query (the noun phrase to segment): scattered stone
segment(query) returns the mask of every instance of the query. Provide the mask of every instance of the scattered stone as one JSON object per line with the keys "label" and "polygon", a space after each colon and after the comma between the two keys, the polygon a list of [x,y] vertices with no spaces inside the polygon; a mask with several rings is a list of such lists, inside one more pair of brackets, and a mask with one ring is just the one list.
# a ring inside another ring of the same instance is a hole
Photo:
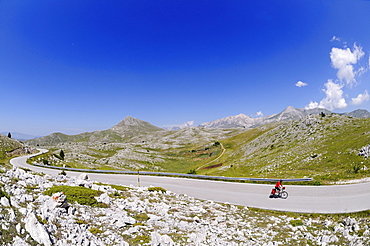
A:
{"label": "scattered stone", "polygon": [[0,200],[1,205],[5,207],[10,207],[10,204],[8,198],[7,199],[4,195],[4,197],[1,197]]}
{"label": "scattered stone", "polygon": [[80,175],[79,176],[76,180],[76,185],[88,188],[91,188],[92,187],[92,183],[89,178],[87,174],[85,173],[84,173]]}
{"label": "scattered stone", "polygon": [[370,144],[366,146],[363,146],[360,150],[358,154],[360,156],[364,156],[364,158],[368,158],[370,154]]}
{"label": "scattered stone", "polygon": [[154,246],[171,246],[175,245],[171,238],[167,235],[160,235],[160,234],[156,232],[152,232],[151,235],[151,245]]}
{"label": "scattered stone", "polygon": [[[299,226],[292,226],[290,221],[297,218],[286,216],[276,216],[272,215],[265,217],[241,207],[230,204],[217,203],[213,201],[201,201],[183,194],[151,192],[145,187],[137,188],[133,186],[125,191],[118,191],[109,185],[93,184],[86,174],[78,180],[89,182],[94,190],[105,192],[95,199],[110,206],[96,207],[76,203],[69,205],[65,194],[61,192],[55,193],[51,197],[41,194],[44,189],[57,185],[76,186],[76,178],[66,176],[62,179],[58,176],[42,176],[14,169],[5,173],[0,173],[0,180],[4,186],[4,190],[10,195],[11,206],[7,206],[6,199],[0,200],[0,240],[2,232],[13,230],[16,235],[11,240],[1,245],[29,245],[34,240],[40,245],[54,245],[58,246],[81,245],[97,246],[104,245],[172,245],[187,245],[191,246],[200,245],[265,245],[269,246],[286,245],[291,245],[292,241],[318,245],[365,245],[370,240],[369,219],[363,218],[344,217],[340,223],[328,217],[324,219],[301,219],[303,223]],[[281,238],[277,237],[277,231],[273,229],[279,227],[288,237]],[[10,177],[19,177],[18,183],[2,182]],[[27,185],[37,182],[37,187],[30,192],[26,190]],[[16,207],[16,202],[22,206]]]}
{"label": "scattered stone", "polygon": [[24,222],[25,222],[25,228],[32,238],[40,244],[44,244],[46,246],[52,245],[51,239],[49,234],[42,224],[38,221],[34,212],[30,211],[27,215]]}
{"label": "scattered stone", "polygon": [[13,242],[12,246],[28,246],[29,244],[23,240],[23,239],[18,236],[16,236],[14,240],[14,244]]}
{"label": "scattered stone", "polygon": [[51,197],[51,204],[50,202],[51,207],[50,208],[52,209],[57,207],[64,208],[68,208],[68,203],[66,195],[65,196],[64,192],[60,192],[53,194]]}
{"label": "scattered stone", "polygon": [[98,198],[97,196],[96,199],[98,202],[106,203],[104,204],[109,204],[111,203],[111,199],[107,193],[105,193],[101,194]]}

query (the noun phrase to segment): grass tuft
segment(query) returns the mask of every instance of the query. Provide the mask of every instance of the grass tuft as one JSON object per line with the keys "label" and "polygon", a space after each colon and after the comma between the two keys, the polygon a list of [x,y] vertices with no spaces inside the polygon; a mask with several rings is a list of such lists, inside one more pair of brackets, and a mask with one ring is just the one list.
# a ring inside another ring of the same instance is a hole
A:
{"label": "grass tuft", "polygon": [[83,187],[77,186],[67,186],[63,185],[61,186],[54,186],[45,191],[43,194],[51,196],[55,193],[60,192],[64,192],[64,193],[67,197],[68,201],[72,203],[76,202],[81,205],[86,205],[96,207],[106,207],[107,205],[96,201],[95,197],[100,196],[103,192]]}

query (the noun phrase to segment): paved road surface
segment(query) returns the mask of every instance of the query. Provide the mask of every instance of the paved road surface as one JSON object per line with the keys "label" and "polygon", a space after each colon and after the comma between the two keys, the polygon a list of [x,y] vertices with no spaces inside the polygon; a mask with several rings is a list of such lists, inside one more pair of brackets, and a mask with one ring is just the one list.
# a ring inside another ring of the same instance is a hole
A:
{"label": "paved road surface", "polygon": [[[179,178],[152,176],[145,176],[141,175],[140,180],[141,186],[147,187],[152,186],[158,186],[179,194],[186,194],[193,197],[205,200],[210,200],[264,209],[310,213],[339,213],[354,212],[366,210],[370,210],[370,183],[365,183],[346,185],[320,186],[298,186],[290,185],[286,186],[289,196],[286,200],[280,199],[272,199],[268,198],[270,192],[273,187],[271,185],[255,184],[237,183]],[[90,180],[106,183],[138,186],[138,175],[109,174],[89,173]],[[26,159],[31,156],[21,156],[11,160],[12,165],[28,168],[38,172],[42,172],[54,175],[59,174],[61,170],[47,169],[26,164]],[[82,173],[66,171],[68,176],[77,176]]]}

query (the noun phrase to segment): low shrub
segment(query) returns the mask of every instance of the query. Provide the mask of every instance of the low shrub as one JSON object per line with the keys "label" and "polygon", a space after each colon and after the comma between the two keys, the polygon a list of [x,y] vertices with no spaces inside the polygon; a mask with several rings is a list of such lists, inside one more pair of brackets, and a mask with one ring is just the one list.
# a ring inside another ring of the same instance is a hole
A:
{"label": "low shrub", "polygon": [[132,189],[132,188],[124,186],[118,185],[109,184],[111,185],[108,185],[117,190],[123,191],[127,191],[131,189]]}
{"label": "low shrub", "polygon": [[66,176],[68,174],[63,170],[58,174],[61,175]]}
{"label": "low shrub", "polygon": [[190,169],[187,174],[197,174],[196,170],[194,169]]}
{"label": "low shrub", "polygon": [[298,226],[302,226],[303,225],[303,221],[299,219],[295,219],[297,220],[292,220],[291,219],[290,224],[295,227]]}
{"label": "low shrub", "polygon": [[165,193],[166,191],[167,190],[161,187],[150,187],[149,186],[148,191],[153,192],[155,191]]}
{"label": "low shrub", "polygon": [[37,220],[42,224],[47,225],[48,223],[48,222],[44,217],[44,220],[41,216],[37,215],[36,216]]}
{"label": "low shrub", "polygon": [[96,234],[104,232],[98,228],[94,227],[92,227],[88,230],[93,234]]}
{"label": "low shrub", "polygon": [[51,196],[55,193],[60,192],[64,192],[65,196],[66,195],[69,202],[76,202],[81,205],[87,205],[97,207],[106,207],[106,204],[99,203],[95,198],[95,197],[100,196],[103,192],[79,186],[67,186],[64,185],[60,186],[54,186],[45,191],[43,194]]}
{"label": "low shrub", "polygon": [[0,190],[0,198],[3,197],[5,197],[9,199],[9,195],[4,191],[1,189]]}
{"label": "low shrub", "polygon": [[75,219],[75,222],[78,224],[87,224],[89,223],[85,220],[81,219]]}
{"label": "low shrub", "polygon": [[149,221],[149,216],[145,213],[140,213],[142,214],[138,214],[133,217],[136,221],[143,222],[147,221],[148,219]]}

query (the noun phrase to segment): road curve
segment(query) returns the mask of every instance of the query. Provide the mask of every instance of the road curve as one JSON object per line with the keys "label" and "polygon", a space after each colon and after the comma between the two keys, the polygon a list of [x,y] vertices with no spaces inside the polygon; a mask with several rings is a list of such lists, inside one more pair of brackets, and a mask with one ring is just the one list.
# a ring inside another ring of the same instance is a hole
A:
{"label": "road curve", "polygon": [[[287,200],[279,199],[272,199],[268,198],[270,192],[273,187],[271,185],[239,183],[179,178],[155,176],[140,176],[140,184],[145,187],[154,186],[158,186],[179,194],[185,194],[199,199],[208,200],[264,209],[295,212],[310,213],[346,213],[370,210],[370,183],[363,183],[347,185],[319,186],[302,186],[288,185],[286,186],[289,196]],[[111,174],[89,173],[88,176],[94,181],[106,183],[138,186],[138,175]],[[50,169],[33,166],[26,163],[27,158],[35,155],[28,155],[15,158],[10,161],[13,166],[23,167],[38,172],[47,173],[53,175],[60,173],[60,170]],[[82,173],[77,172],[67,171],[67,175],[72,176],[77,176]]]}

